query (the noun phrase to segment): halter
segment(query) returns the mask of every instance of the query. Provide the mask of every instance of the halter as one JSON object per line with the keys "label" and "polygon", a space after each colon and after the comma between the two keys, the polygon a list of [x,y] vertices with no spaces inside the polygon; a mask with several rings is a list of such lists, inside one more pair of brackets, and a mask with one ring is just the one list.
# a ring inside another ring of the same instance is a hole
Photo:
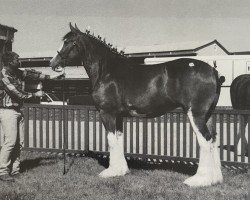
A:
{"label": "halter", "polygon": [[65,68],[66,64],[66,61],[69,55],[69,54],[76,45],[78,51],[79,51],[79,47],[76,42],[77,41],[74,41],[72,46],[70,48],[68,52],[67,56],[63,56],[61,52],[59,51],[57,51],[57,53],[59,56],[63,61],[63,66],[61,67]]}

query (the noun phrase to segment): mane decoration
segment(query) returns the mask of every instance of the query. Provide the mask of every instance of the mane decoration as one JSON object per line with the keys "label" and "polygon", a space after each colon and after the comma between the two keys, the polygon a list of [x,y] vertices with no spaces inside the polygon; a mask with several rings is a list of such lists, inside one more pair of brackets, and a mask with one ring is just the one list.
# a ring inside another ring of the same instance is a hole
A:
{"label": "mane decoration", "polygon": [[93,31],[92,35],[90,32],[90,30],[86,29],[85,33],[83,33],[90,37],[99,42],[103,44],[108,48],[109,48],[110,51],[123,57],[126,58],[124,50],[118,51],[117,47],[112,47],[114,46],[110,43],[107,43],[105,39],[106,38],[103,38],[99,35],[95,36]]}

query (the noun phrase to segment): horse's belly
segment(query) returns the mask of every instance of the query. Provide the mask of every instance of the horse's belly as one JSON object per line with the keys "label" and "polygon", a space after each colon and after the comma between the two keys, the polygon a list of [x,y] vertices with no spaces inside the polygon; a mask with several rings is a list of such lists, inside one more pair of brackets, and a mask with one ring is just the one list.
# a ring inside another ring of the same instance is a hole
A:
{"label": "horse's belly", "polygon": [[168,111],[170,111],[178,107],[177,105],[171,102],[167,102],[167,101],[163,103],[157,103],[157,102],[145,105],[143,103],[136,105],[138,104],[130,104],[128,107],[128,112],[130,116],[139,117],[155,117],[160,116],[164,114]]}

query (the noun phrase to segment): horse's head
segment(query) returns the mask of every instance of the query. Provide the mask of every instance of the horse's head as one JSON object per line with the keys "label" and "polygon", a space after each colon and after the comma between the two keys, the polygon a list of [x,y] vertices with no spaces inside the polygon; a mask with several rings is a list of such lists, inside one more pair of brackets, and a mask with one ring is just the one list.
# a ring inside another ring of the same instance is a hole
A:
{"label": "horse's head", "polygon": [[62,47],[58,52],[57,50],[57,55],[56,55],[51,59],[50,64],[50,68],[51,66],[53,70],[58,72],[62,71],[65,66],[71,62],[74,61],[79,58],[80,54],[79,37],[80,39],[81,31],[76,27],[78,26],[73,27],[70,22],[70,27],[71,31],[64,36],[63,39],[63,43]]}

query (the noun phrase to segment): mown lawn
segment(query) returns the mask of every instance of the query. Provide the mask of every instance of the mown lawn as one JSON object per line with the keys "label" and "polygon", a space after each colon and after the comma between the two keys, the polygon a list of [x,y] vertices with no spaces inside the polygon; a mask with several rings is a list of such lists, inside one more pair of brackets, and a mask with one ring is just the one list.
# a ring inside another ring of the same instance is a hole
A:
{"label": "mown lawn", "polygon": [[67,158],[67,166],[68,172],[63,176],[63,158],[54,154],[22,152],[22,171],[21,176],[16,179],[13,183],[0,182],[0,200],[11,199],[17,199],[32,200],[37,199],[41,200],[66,199],[75,200],[79,199],[96,200],[141,200],[154,199],[187,200],[200,199],[204,200],[209,199],[234,199],[247,199],[248,188],[250,188],[250,174],[249,170],[234,170],[223,168],[224,182],[223,184],[202,188],[190,188],[182,183],[185,179],[195,172],[197,166],[189,166],[181,164],[161,164],[157,165],[147,164],[141,161],[130,161],[131,173],[123,177],[119,177],[104,179],[97,176],[104,168],[107,163],[107,159],[100,159],[88,157],[78,157],[72,156]]}

